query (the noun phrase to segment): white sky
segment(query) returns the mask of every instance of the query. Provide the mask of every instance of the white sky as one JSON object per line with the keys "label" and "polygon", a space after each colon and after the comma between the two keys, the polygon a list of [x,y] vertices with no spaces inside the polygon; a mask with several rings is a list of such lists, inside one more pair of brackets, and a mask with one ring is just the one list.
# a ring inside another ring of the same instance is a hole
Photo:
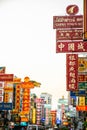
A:
{"label": "white sky", "polygon": [[39,82],[42,84],[40,88],[35,88],[31,91],[39,95],[43,92],[47,92],[53,95],[53,104],[55,107],[55,105],[58,100],[59,97],[60,99],[63,95],[67,98],[66,85],[66,54],[64,54],[56,53],[56,30],[53,29],[53,16],[58,16],[67,15],[66,10],[67,5],[75,4],[79,6],[79,11],[78,15],[83,14],[83,0],[0,0],[0,48],[1,46],[0,53],[0,66],[5,66],[6,68],[6,73],[11,73],[23,79],[24,79],[25,76],[29,76],[31,80],[34,80]]}

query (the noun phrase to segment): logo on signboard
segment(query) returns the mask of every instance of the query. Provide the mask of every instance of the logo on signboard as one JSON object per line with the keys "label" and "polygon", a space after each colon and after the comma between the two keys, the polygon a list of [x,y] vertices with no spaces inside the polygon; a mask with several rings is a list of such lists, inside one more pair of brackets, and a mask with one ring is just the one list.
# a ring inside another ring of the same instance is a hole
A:
{"label": "logo on signboard", "polygon": [[70,15],[74,15],[78,13],[79,9],[80,8],[76,5],[70,5],[66,8],[66,12]]}

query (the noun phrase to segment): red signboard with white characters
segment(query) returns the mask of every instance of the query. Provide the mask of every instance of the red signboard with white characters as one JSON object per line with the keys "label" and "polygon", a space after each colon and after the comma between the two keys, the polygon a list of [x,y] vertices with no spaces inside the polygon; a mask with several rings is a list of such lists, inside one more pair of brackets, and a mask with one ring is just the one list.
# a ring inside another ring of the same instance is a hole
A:
{"label": "red signboard with white characters", "polygon": [[57,29],[68,28],[72,28],[70,29],[75,28],[83,28],[83,15],[77,15],[73,16],[69,15],[71,16],[53,16],[53,29]]}
{"label": "red signboard with white characters", "polygon": [[82,40],[83,38],[83,29],[70,29],[64,30],[66,29],[60,30],[56,29],[56,41],[61,40]]}
{"label": "red signboard with white characters", "polygon": [[74,91],[78,89],[78,82],[77,84],[78,80],[78,54],[66,54],[66,78],[67,82],[66,80],[67,86],[66,90],[69,91]]}
{"label": "red signboard with white characters", "polygon": [[62,42],[57,42],[56,45],[56,53],[64,53],[68,52],[66,53],[71,52],[87,52],[87,42],[81,41],[72,41],[68,42],[70,41],[65,42],[61,41]]}

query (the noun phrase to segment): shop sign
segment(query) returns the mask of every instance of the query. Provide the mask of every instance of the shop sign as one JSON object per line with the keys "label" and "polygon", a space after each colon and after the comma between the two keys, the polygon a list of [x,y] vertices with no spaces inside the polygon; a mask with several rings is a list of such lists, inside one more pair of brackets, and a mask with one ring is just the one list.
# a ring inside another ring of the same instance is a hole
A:
{"label": "shop sign", "polygon": [[83,16],[81,15],[78,15],[74,16],[53,16],[53,29],[57,29],[68,28],[72,29],[73,28],[83,28]]}
{"label": "shop sign", "polygon": [[0,110],[12,110],[12,103],[0,103]]}
{"label": "shop sign", "polygon": [[70,41],[66,42],[62,41],[61,42],[59,41],[57,42],[56,43],[56,53],[62,53],[75,52],[87,52],[87,42],[81,41],[72,41],[74,42]]}
{"label": "shop sign", "polygon": [[78,82],[86,82],[87,80],[87,75],[80,74],[82,75],[78,75]]}
{"label": "shop sign", "polygon": [[21,78],[14,78],[13,81],[15,83],[20,83],[21,82]]}
{"label": "shop sign", "polygon": [[56,29],[56,41],[61,40],[82,40],[83,38],[83,29],[68,29],[64,30],[66,29],[60,30]]}
{"label": "shop sign", "polygon": [[78,81],[77,83],[78,79],[78,68],[77,70],[78,66],[78,55],[76,54],[66,54],[66,74],[67,72],[66,79],[67,80],[66,83],[67,83],[66,88],[67,91],[74,91],[78,89]]}
{"label": "shop sign", "polygon": [[78,84],[78,88],[81,89],[87,89],[87,82],[79,82]]}
{"label": "shop sign", "polygon": [[82,96],[79,96],[79,106],[85,106],[85,97],[84,96],[80,97]]}
{"label": "shop sign", "polygon": [[81,96],[79,95],[85,95],[86,94],[85,90],[80,90],[76,91],[70,91],[70,95],[71,97],[74,96],[79,96],[77,95]]}
{"label": "shop sign", "polygon": [[87,106],[76,106],[76,110],[79,111],[87,111]]}
{"label": "shop sign", "polygon": [[87,70],[87,57],[79,57],[78,60],[78,72],[80,73],[81,71],[81,73],[85,72],[86,74]]}
{"label": "shop sign", "polygon": [[13,74],[2,74],[4,73],[0,74],[0,81],[13,81]]}

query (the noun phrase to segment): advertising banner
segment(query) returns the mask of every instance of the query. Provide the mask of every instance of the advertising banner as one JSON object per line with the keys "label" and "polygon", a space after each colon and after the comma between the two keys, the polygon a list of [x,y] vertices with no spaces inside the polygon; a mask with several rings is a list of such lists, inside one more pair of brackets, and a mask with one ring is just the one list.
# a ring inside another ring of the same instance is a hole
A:
{"label": "advertising banner", "polygon": [[57,42],[56,45],[56,53],[62,53],[75,52],[87,52],[87,42],[81,41],[72,41],[74,42],[70,41],[66,41],[68,42],[60,41],[62,42]]}
{"label": "advertising banner", "polygon": [[57,29],[68,28],[72,28],[70,29],[75,28],[83,28],[83,16],[81,15],[75,15],[73,16],[53,16],[53,29]]}
{"label": "advertising banner", "polygon": [[78,89],[78,82],[77,84],[78,80],[78,55],[76,54],[66,54],[66,83],[67,83],[66,87],[67,85],[66,90],[69,91],[74,91]]}

